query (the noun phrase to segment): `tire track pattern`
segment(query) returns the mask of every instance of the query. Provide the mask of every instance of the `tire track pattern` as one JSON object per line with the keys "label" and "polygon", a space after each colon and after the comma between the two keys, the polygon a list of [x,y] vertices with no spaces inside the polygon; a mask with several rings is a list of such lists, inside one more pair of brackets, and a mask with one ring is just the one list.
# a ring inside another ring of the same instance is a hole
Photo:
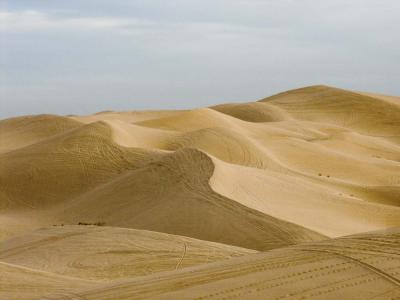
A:
{"label": "tire track pattern", "polygon": [[[219,299],[272,299],[276,300],[291,299],[337,299],[346,295],[347,299],[396,299],[400,292],[400,242],[399,237],[400,229],[396,229],[386,232],[380,232],[294,246],[212,264],[155,276],[146,277],[101,287],[80,293],[86,299],[113,299],[117,294],[119,299],[194,299],[198,300]],[[65,296],[61,299],[71,299]]]}

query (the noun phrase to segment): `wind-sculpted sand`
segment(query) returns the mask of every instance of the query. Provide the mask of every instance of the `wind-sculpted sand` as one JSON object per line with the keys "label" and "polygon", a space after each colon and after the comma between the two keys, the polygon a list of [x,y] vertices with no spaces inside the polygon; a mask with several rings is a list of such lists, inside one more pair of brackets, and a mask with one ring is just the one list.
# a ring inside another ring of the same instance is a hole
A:
{"label": "wind-sculpted sand", "polygon": [[398,274],[400,239],[397,229],[384,230],[400,226],[400,97],[348,91],[324,86],[313,86],[281,93],[257,102],[226,104],[184,111],[103,112],[87,116],[61,116],[51,115],[23,116],[0,121],[0,299],[58,299],[113,299],[162,298],[175,299],[335,299],[341,295],[351,299],[391,299],[400,296]]}

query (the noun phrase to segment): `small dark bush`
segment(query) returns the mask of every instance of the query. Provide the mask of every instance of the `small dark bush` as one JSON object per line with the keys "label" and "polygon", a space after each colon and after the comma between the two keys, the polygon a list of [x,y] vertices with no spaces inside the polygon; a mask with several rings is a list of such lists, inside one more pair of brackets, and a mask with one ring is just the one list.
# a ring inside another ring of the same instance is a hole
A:
{"label": "small dark bush", "polygon": [[83,222],[79,222],[78,225],[88,226],[89,225],[100,226],[104,226],[105,224],[105,222],[97,222],[91,223]]}

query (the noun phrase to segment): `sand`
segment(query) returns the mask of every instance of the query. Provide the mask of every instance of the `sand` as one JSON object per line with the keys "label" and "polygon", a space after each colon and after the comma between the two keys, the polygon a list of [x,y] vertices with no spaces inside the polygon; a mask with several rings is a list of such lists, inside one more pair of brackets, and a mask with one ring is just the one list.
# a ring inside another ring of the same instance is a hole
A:
{"label": "sand", "polygon": [[82,289],[77,294],[60,297],[55,299],[72,300],[77,295],[87,300],[97,299],[101,300],[116,299],[275,299],[340,299],[397,299],[400,295],[400,250],[398,240],[400,236],[399,229],[358,235],[278,249],[250,255],[173,272],[169,272]]}
{"label": "sand", "polygon": [[[265,299],[335,299],[340,295],[358,299],[389,299],[399,295],[399,280],[396,276],[400,244],[398,229],[386,229],[400,227],[400,97],[350,91],[326,86],[313,86],[281,93],[255,102],[227,104],[182,111],[103,112],[86,116],[35,115],[0,120],[0,299],[56,299],[69,292],[67,299],[129,299],[158,297],[172,299],[256,298]],[[279,267],[268,267],[279,259]],[[382,259],[376,262],[373,258],[379,253]]]}

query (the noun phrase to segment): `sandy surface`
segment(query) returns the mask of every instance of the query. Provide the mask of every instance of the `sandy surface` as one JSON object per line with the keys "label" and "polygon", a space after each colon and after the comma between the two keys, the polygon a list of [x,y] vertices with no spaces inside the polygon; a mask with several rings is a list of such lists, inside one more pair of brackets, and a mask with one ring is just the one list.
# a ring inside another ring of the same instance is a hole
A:
{"label": "sandy surface", "polygon": [[[214,299],[226,298],[297,299],[331,299],[351,295],[351,299],[390,299],[398,296],[399,282],[396,269],[400,244],[398,231],[367,233],[400,226],[400,97],[350,91],[324,86],[313,86],[281,93],[256,102],[228,104],[183,111],[103,112],[88,116],[65,116],[47,115],[23,116],[0,121],[0,299],[39,299],[43,296],[56,298],[66,293],[80,291],[76,299],[124,299],[152,297]],[[279,258],[284,266],[275,269],[250,267],[254,265],[272,263]],[[382,261],[371,261],[378,253],[382,254]],[[340,238],[360,233],[363,238]],[[306,279],[291,282],[299,276]]]}
{"label": "sandy surface", "polygon": [[[169,272],[87,288],[80,291],[76,294],[85,299],[206,299],[340,299],[397,299],[400,295],[400,248],[398,240],[400,236],[399,228],[385,232],[369,233],[321,242],[316,242],[249,255],[242,257],[173,272]],[[56,299],[70,300],[75,299],[73,294]]]}

